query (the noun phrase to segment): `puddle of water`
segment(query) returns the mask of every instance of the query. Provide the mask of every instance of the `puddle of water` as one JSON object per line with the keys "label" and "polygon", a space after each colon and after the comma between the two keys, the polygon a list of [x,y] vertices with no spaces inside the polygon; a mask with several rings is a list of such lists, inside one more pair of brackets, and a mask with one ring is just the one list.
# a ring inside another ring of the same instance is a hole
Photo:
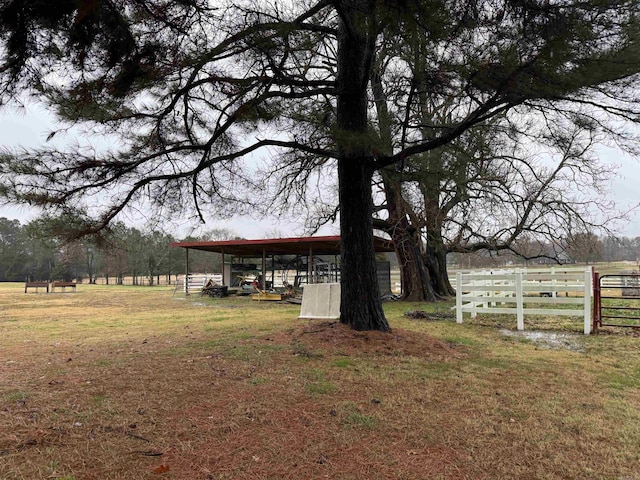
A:
{"label": "puddle of water", "polygon": [[556,350],[568,350],[578,352],[585,352],[584,346],[581,341],[582,335],[576,334],[541,331],[514,331],[505,329],[501,329],[500,331],[504,336],[525,338],[545,348]]}

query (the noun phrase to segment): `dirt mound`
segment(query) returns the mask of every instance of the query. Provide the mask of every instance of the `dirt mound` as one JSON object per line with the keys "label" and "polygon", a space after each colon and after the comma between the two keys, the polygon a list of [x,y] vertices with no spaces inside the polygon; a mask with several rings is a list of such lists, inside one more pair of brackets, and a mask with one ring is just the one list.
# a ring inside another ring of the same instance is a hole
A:
{"label": "dirt mound", "polygon": [[292,342],[299,345],[304,345],[309,351],[326,350],[345,355],[368,355],[372,354],[400,356],[412,356],[426,358],[437,358],[448,357],[457,353],[457,348],[449,343],[437,339],[425,333],[394,328],[390,333],[370,331],[356,331],[341,323],[324,321],[320,323],[311,323],[294,328],[290,333]]}

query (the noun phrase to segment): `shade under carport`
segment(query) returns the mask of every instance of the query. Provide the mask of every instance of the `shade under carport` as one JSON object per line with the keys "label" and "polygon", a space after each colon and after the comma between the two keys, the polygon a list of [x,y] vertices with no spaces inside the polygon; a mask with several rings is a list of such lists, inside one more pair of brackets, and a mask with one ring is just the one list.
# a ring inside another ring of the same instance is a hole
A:
{"label": "shade under carport", "polygon": [[[305,255],[311,259],[316,255],[340,255],[341,236],[318,236],[316,237],[301,237],[270,239],[210,241],[182,242],[172,242],[169,246],[185,248],[187,252],[187,276],[189,272],[188,261],[188,250],[191,249],[219,253],[223,255],[223,265],[225,255],[246,258],[262,258],[263,284],[264,289],[266,262],[267,255]],[[376,252],[394,252],[391,241],[379,237],[373,236],[374,247]]]}

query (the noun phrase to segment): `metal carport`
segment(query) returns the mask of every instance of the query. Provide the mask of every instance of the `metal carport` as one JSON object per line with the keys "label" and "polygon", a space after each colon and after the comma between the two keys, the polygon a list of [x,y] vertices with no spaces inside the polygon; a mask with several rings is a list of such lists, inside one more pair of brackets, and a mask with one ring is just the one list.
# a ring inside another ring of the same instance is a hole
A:
{"label": "metal carport", "polygon": [[[311,270],[314,256],[329,255],[340,256],[340,236],[318,236],[316,237],[301,237],[270,239],[244,240],[205,241],[189,242],[173,242],[169,246],[185,248],[186,254],[186,275],[189,275],[189,249],[218,253],[222,254],[223,276],[223,285],[232,279],[226,279],[224,269],[226,255],[239,258],[262,258],[262,288],[265,288],[267,268],[267,257],[277,255],[292,255],[307,256],[309,269]],[[374,247],[376,252],[395,252],[390,241],[379,237],[373,236]],[[311,272],[308,272],[310,280],[312,277]]]}

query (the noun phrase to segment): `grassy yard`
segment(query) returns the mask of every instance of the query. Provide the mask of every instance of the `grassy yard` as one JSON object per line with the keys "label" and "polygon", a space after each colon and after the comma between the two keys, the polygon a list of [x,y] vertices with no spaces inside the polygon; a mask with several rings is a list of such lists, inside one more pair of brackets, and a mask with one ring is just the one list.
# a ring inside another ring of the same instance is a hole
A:
{"label": "grassy yard", "polygon": [[[251,302],[247,299],[174,298],[171,288],[98,286],[81,285],[76,293],[24,294],[21,284],[0,284],[0,479],[203,479],[587,479],[640,480],[640,339],[626,331],[588,337],[570,334],[570,348],[550,348],[534,339],[506,334],[502,329],[515,330],[515,319],[480,318],[456,325],[447,305],[386,304],[392,334],[353,332],[333,322],[297,320],[299,306]],[[408,309],[432,312],[425,320],[404,317]]]}

